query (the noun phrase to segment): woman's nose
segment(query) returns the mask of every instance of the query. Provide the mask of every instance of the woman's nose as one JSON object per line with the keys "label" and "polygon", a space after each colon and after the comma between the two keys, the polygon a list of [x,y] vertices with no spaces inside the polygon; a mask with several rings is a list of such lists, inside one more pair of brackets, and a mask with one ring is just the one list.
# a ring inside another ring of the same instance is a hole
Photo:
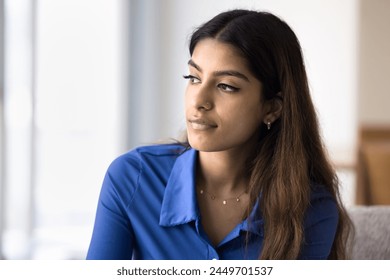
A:
{"label": "woman's nose", "polygon": [[203,103],[205,104],[199,104],[197,107],[198,110],[202,110],[207,111],[211,110],[213,106],[212,105],[210,102],[206,101],[206,102]]}
{"label": "woman's nose", "polygon": [[214,102],[213,102],[211,94],[211,90],[206,87],[200,87],[198,91],[195,96],[195,100],[194,104],[197,110],[203,111],[207,111],[211,110],[214,106]]}

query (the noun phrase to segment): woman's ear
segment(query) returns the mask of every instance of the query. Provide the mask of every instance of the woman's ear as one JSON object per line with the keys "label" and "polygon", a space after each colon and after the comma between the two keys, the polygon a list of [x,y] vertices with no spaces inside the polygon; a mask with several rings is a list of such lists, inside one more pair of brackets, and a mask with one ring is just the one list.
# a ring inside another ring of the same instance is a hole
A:
{"label": "woman's ear", "polygon": [[263,122],[268,126],[274,122],[279,118],[280,118],[283,106],[283,100],[281,96],[281,92],[279,92],[275,98],[266,101],[265,107],[266,111]]}

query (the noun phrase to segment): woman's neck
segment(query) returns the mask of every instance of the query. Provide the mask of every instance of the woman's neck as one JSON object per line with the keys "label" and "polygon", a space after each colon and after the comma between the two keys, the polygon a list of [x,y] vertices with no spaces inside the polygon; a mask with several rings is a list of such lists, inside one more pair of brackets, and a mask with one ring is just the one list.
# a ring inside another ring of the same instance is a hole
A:
{"label": "woman's neck", "polygon": [[249,170],[251,155],[253,152],[240,149],[241,150],[233,150],[217,152],[199,152],[198,170],[197,175],[198,183],[204,188],[214,191],[215,193],[224,194],[240,192],[244,191],[247,188],[249,180]]}

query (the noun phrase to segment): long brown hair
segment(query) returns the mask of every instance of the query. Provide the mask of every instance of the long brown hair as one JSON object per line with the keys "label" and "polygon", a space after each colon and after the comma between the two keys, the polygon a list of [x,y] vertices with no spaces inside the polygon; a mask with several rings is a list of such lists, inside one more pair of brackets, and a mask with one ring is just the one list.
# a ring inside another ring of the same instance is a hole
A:
{"label": "long brown hair", "polygon": [[338,190],[339,184],[336,174],[328,159],[321,139],[315,110],[310,95],[306,73],[299,41],[289,26],[282,20],[270,13],[244,10],[233,10],[218,15],[198,28],[192,35],[189,48],[191,56],[197,43],[206,38],[213,38],[232,45],[239,50],[246,59],[249,69],[263,83],[263,98],[270,100],[277,98],[282,100],[282,110],[280,118],[273,123],[270,131],[263,125],[259,129],[259,138],[257,155],[251,167],[250,192],[250,202],[247,212],[248,216],[261,194],[259,204],[264,223],[264,241],[260,259],[298,259],[304,240],[304,216],[310,204],[312,182],[325,186],[336,202],[339,214],[338,228],[329,258],[334,259],[347,259],[346,243],[350,228],[350,220],[342,204]]}

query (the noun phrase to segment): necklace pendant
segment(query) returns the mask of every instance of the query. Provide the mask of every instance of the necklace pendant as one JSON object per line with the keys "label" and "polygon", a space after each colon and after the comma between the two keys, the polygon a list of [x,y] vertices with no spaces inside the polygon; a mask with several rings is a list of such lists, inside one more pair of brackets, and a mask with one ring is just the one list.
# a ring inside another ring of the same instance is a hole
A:
{"label": "necklace pendant", "polygon": [[216,197],[213,195],[211,195],[211,199],[214,200],[215,200]]}
{"label": "necklace pendant", "polygon": [[223,200],[223,204],[226,205],[227,204],[227,200]]}
{"label": "necklace pendant", "polygon": [[236,201],[239,202],[240,200],[239,196],[238,198],[237,196]]}
{"label": "necklace pendant", "polygon": [[204,192],[201,188],[200,193],[201,194],[203,195]]}

